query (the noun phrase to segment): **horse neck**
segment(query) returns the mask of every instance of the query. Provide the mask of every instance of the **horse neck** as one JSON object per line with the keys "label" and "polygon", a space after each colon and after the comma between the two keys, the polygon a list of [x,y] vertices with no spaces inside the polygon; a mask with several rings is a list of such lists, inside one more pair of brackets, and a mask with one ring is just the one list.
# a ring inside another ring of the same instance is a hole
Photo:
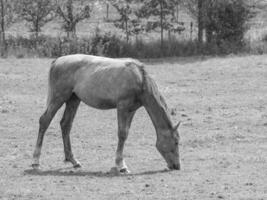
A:
{"label": "horse neck", "polygon": [[147,81],[146,86],[143,95],[142,102],[143,100],[143,105],[147,111],[149,115],[156,130],[157,134],[161,132],[163,130],[170,130],[173,128],[172,125],[165,100],[164,99],[161,95],[154,81],[151,78]]}

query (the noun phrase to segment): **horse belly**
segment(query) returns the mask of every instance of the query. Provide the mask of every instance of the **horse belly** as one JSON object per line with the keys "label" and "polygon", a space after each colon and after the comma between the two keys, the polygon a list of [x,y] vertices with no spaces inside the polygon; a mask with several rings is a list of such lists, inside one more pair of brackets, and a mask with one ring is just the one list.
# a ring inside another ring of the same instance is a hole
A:
{"label": "horse belly", "polygon": [[91,84],[87,82],[87,84],[81,85],[75,88],[74,91],[79,98],[86,104],[92,107],[99,109],[109,109],[116,108],[119,101],[123,99],[132,98],[134,98],[134,90],[130,88],[126,89],[122,87],[116,87],[111,85],[105,84],[102,82],[98,84]]}
{"label": "horse belly", "polygon": [[101,109],[107,109],[116,108],[118,102],[124,99],[135,98],[136,94],[141,90],[140,78],[136,76],[129,70],[122,68],[108,68],[92,73],[81,73],[77,82],[74,88],[74,91],[79,98],[85,103],[90,106]]}
{"label": "horse belly", "polygon": [[74,90],[74,92],[81,100],[83,102],[89,106],[99,109],[109,109],[116,108],[116,103],[115,99],[110,97],[110,95],[108,95],[108,92],[106,95],[100,94],[98,93],[96,88],[86,87],[85,87],[79,86],[81,87],[76,87]]}

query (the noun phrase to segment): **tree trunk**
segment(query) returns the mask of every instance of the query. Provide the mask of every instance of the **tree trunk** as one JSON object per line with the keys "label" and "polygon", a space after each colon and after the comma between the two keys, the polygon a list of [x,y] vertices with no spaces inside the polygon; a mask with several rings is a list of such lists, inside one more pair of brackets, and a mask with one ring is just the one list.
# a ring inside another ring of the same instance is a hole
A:
{"label": "tree trunk", "polygon": [[190,41],[192,41],[193,29],[193,22],[190,22]]}
{"label": "tree trunk", "polygon": [[69,24],[69,26],[67,32],[67,37],[68,39],[72,39],[76,38],[76,23],[73,21],[72,20]]}
{"label": "tree trunk", "polygon": [[35,25],[35,31],[34,29],[35,33],[35,49],[37,49],[38,45],[39,30],[39,17],[37,13]]}
{"label": "tree trunk", "polygon": [[126,16],[125,24],[126,28],[125,26],[126,35],[126,39],[127,43],[129,42],[129,38],[128,25],[128,21]]}
{"label": "tree trunk", "polygon": [[73,39],[75,34],[75,27],[73,13],[73,2],[72,0],[68,0],[67,5],[67,16],[69,17],[67,17],[69,21],[67,29],[68,29],[67,36],[70,40],[70,36],[72,40]]}
{"label": "tree trunk", "polygon": [[206,36],[206,40],[208,44],[212,42],[214,38],[213,37],[214,26],[213,19],[211,18],[215,17],[213,13],[213,9],[216,7],[212,4],[215,2],[210,2],[206,9],[207,17],[205,21],[205,28]]}
{"label": "tree trunk", "polygon": [[5,20],[4,15],[5,17],[4,8],[4,4],[3,0],[0,0],[1,12],[1,33],[0,31],[1,35],[2,46],[1,51],[1,57],[4,57],[7,51],[7,46],[5,36]]}
{"label": "tree trunk", "polygon": [[160,19],[161,33],[161,50],[163,53],[163,30],[164,32],[163,27],[163,8],[162,1],[160,0]]}
{"label": "tree trunk", "polygon": [[37,21],[35,31],[35,49],[37,49],[38,45],[39,32],[38,23]]}
{"label": "tree trunk", "polygon": [[76,31],[76,23],[73,23],[72,35],[72,39],[76,39],[77,38]]}
{"label": "tree trunk", "polygon": [[110,19],[109,18],[109,3],[107,3],[106,6],[106,20]]}
{"label": "tree trunk", "polygon": [[198,42],[200,46],[201,47],[203,43],[203,31],[204,27],[203,18],[203,0],[198,0]]}
{"label": "tree trunk", "polygon": [[177,3],[176,8],[176,19],[178,23],[179,21],[179,3]]}
{"label": "tree trunk", "polygon": [[212,31],[210,27],[206,27],[206,40],[208,44],[212,42],[213,38]]}

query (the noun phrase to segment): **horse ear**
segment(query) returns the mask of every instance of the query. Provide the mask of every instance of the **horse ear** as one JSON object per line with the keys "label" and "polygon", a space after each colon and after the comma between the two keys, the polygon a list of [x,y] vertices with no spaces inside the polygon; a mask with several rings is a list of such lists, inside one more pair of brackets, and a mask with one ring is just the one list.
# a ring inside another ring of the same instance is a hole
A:
{"label": "horse ear", "polygon": [[181,123],[181,121],[179,121],[175,127],[174,126],[173,131],[177,130],[179,127]]}

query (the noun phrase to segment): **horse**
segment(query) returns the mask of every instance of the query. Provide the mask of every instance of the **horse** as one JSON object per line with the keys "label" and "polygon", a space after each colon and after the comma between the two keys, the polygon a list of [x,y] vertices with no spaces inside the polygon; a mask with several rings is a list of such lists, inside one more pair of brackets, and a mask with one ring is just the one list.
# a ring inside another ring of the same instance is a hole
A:
{"label": "horse", "polygon": [[74,156],[71,149],[70,132],[77,109],[81,101],[90,106],[97,109],[117,109],[118,133],[118,143],[116,151],[115,166],[120,173],[130,173],[124,160],[123,155],[124,144],[127,138],[130,126],[136,110],[143,105],[151,119],[157,135],[156,147],[166,162],[170,170],[180,170],[179,143],[179,134],[178,129],[180,122],[177,125],[173,126],[166,102],[160,92],[155,82],[145,69],[144,64],[137,60],[129,58],[111,58],[80,54],[74,54],[60,57],[53,61],[50,68],[48,80],[48,93],[46,110],[41,116],[39,120],[39,130],[36,145],[34,150],[32,168],[39,169],[39,162],[44,135],[51,121],[60,107],[65,103],[65,110],[60,123],[62,134],[65,158],[65,161],[71,163],[75,169],[81,167],[80,163]]}

